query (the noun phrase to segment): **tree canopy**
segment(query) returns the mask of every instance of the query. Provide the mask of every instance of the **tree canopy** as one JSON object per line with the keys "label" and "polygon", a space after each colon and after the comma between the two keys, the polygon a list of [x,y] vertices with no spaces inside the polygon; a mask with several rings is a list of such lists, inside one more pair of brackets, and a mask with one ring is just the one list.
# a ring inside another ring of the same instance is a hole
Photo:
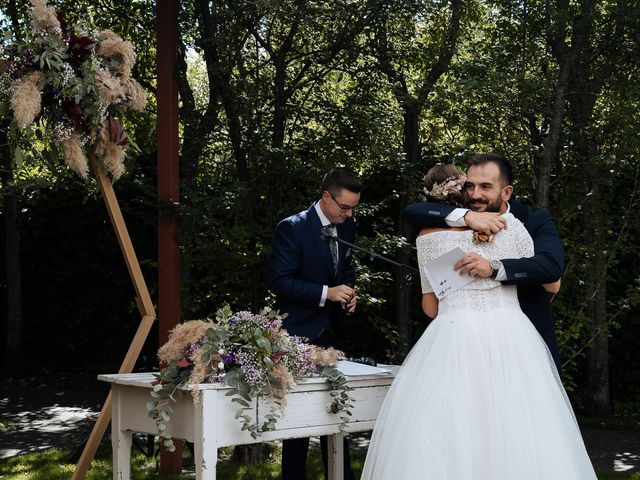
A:
{"label": "tree canopy", "polygon": [[[640,345],[640,298],[639,223],[634,216],[640,204],[639,86],[640,7],[624,0],[592,1],[421,0],[241,1],[180,1],[179,56],[181,203],[173,208],[155,201],[155,46],[153,1],[51,1],[70,21],[83,16],[131,41],[138,55],[133,75],[151,96],[146,110],[128,119],[127,127],[140,150],[127,159],[127,171],[116,186],[152,287],[156,272],[155,219],[158,214],[179,215],[183,270],[183,318],[208,316],[224,304],[254,310],[271,303],[264,276],[269,259],[271,236],[278,220],[305,208],[319,197],[321,176],[334,165],[348,165],[360,173],[366,186],[357,216],[360,245],[405,263],[415,263],[414,235],[401,214],[408,203],[421,200],[421,178],[434,163],[453,162],[464,168],[466,157],[479,152],[502,152],[512,163],[516,172],[515,191],[519,199],[552,212],[565,242],[567,260],[562,289],[553,302],[565,366],[565,381],[580,406],[598,412],[640,410],[640,366],[634,353]],[[135,307],[92,182],[76,179],[59,164],[59,152],[36,135],[19,134],[11,123],[11,113],[2,95],[2,226],[9,246],[17,234],[22,241],[2,259],[2,304],[15,302],[15,256],[19,254],[22,291],[21,355],[42,355],[70,369],[69,362],[91,365],[95,344],[114,353],[101,367],[115,366],[135,326],[126,322]],[[360,306],[348,328],[351,353],[398,362],[429,321],[420,311],[418,280],[408,285],[402,272],[357,256]],[[7,41],[26,35],[28,1],[1,0],[0,25]],[[68,346],[68,353],[43,354],[48,343]],[[4,330],[12,325],[11,312],[0,321]],[[5,49],[0,59],[12,60]]]}

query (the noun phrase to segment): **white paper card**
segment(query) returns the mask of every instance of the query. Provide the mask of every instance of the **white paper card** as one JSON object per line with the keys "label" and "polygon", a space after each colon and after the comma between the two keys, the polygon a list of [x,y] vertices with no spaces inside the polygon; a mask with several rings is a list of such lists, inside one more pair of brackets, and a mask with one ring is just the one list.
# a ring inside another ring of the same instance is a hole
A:
{"label": "white paper card", "polygon": [[343,360],[338,362],[337,365],[338,370],[346,376],[370,375],[375,374],[385,374],[391,371],[391,370],[360,363]]}
{"label": "white paper card", "polygon": [[463,276],[452,267],[464,257],[465,253],[458,247],[449,252],[426,263],[424,267],[424,271],[435,294],[438,299],[444,298],[448,295],[462,288],[475,279],[467,274]]}

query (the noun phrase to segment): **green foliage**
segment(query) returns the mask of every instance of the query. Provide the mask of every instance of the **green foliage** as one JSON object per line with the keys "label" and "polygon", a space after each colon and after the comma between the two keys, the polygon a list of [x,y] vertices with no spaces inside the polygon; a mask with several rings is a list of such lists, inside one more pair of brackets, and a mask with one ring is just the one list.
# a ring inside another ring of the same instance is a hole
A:
{"label": "green foliage", "polygon": [[[130,176],[115,184],[152,292],[156,283],[155,218],[159,215],[176,215],[180,222],[184,319],[202,318],[222,304],[256,310],[271,301],[265,279],[273,231],[278,220],[304,209],[318,197],[322,174],[339,163],[359,171],[366,186],[358,213],[358,245],[389,256],[414,259],[411,235],[402,230],[402,202],[420,200],[422,175],[436,162],[454,162],[463,168],[469,153],[494,150],[506,154],[514,164],[516,197],[535,205],[540,161],[549,133],[550,111],[560,69],[558,45],[569,43],[580,2],[562,5],[535,1],[524,4],[504,1],[465,3],[459,36],[450,66],[430,89],[419,114],[418,157],[412,161],[405,150],[405,112],[439,54],[451,5],[428,1],[303,3],[286,0],[275,10],[268,1],[254,0],[240,3],[215,2],[214,29],[205,33],[196,2],[181,2],[180,33],[187,65],[181,97],[182,172],[181,203],[173,207],[155,201],[155,98],[126,124],[137,140],[142,154],[129,160]],[[612,402],[616,411],[638,411],[640,329],[638,224],[640,143],[637,133],[640,108],[637,31],[638,11],[598,2],[590,42],[570,76],[569,95],[561,130],[561,146],[551,172],[550,207],[565,243],[567,260],[562,289],[553,302],[564,365],[564,379],[577,406],[587,409],[589,402],[588,360],[596,333],[608,336]],[[57,153],[34,131],[19,140],[10,135],[20,206],[26,354],[63,367],[115,371],[137,323],[129,281],[95,189],[83,193],[76,182],[57,166]],[[344,325],[349,354],[374,356],[380,361],[402,362],[402,326],[397,323],[395,271],[357,253],[358,308]],[[138,55],[134,76],[152,93],[155,88],[154,2],[69,2],[55,2],[72,23],[85,16],[131,40]],[[413,278],[411,319],[418,334],[427,322],[420,308],[418,278]],[[593,298],[605,293],[606,322],[594,327]],[[0,23],[8,33],[9,2],[0,2]],[[384,52],[398,75],[394,81],[381,67]],[[60,352],[49,353],[48,342],[68,346]],[[26,11],[19,1],[17,16],[24,27]],[[95,349],[110,352],[109,358],[93,359]],[[187,100],[187,85],[196,99],[192,107]],[[145,355],[154,359],[154,337]]]}

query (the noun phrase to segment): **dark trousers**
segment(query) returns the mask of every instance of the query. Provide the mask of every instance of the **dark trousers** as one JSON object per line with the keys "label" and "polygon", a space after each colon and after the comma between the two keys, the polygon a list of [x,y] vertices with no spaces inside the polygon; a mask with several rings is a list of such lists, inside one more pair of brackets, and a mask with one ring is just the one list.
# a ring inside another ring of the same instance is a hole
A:
{"label": "dark trousers", "polygon": [[[306,470],[307,456],[309,444],[309,438],[299,438],[283,440],[282,453],[282,480],[306,480]],[[332,322],[330,326],[309,343],[322,347],[333,347],[342,350],[343,346],[342,337],[339,324]],[[345,437],[343,446],[344,450],[344,480],[354,480],[354,474],[352,470],[347,439]],[[324,467],[325,478],[328,478],[328,470],[327,463],[328,459],[327,448],[327,437],[320,437],[321,450]]]}
{"label": "dark trousers", "polygon": [[[282,480],[306,480],[306,465],[309,442],[309,437],[283,440],[282,451]],[[351,465],[348,442],[345,437],[343,446],[344,450],[344,480],[354,480],[354,474]],[[328,466],[327,437],[323,435],[320,439],[322,458],[324,466],[325,479],[328,478]]]}

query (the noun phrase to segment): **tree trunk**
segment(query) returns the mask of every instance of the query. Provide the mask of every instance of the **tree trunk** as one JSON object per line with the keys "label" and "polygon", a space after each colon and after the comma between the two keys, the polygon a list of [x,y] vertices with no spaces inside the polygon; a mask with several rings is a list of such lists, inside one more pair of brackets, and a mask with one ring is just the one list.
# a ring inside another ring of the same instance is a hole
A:
{"label": "tree trunk", "polygon": [[286,72],[286,62],[284,57],[280,54],[274,58],[275,75],[274,78],[273,93],[274,111],[273,115],[272,136],[270,158],[270,174],[271,180],[268,185],[268,200],[269,206],[267,214],[267,225],[274,225],[278,220],[277,216],[283,202],[283,193],[287,191],[288,185],[282,183],[286,181],[286,158],[284,150],[285,128],[287,115]]}
{"label": "tree trunk", "polygon": [[199,43],[203,49],[210,85],[214,88],[225,112],[229,136],[235,161],[238,181],[243,187],[243,209],[246,223],[250,228],[254,228],[256,224],[254,210],[254,206],[250,186],[251,181],[246,152],[241,119],[241,112],[239,96],[235,92],[231,82],[234,65],[226,64],[222,61],[219,46],[219,39],[216,34],[218,26],[216,23],[219,19],[212,13],[208,0],[198,0],[195,4],[195,9],[198,19],[202,36]]}
{"label": "tree trunk", "polygon": [[194,312],[189,309],[191,305],[190,296],[190,285],[193,247],[195,235],[195,216],[194,207],[195,183],[199,170],[199,162],[210,135],[217,126],[218,120],[218,98],[214,87],[210,82],[208,104],[204,112],[198,112],[193,93],[187,77],[186,47],[180,38],[180,54],[178,60],[178,81],[181,104],[180,116],[184,125],[184,130],[180,161],[180,176],[181,182],[180,189],[181,203],[187,214],[180,217],[180,234],[181,244],[183,248],[181,257],[182,301],[184,317],[189,319]]}
{"label": "tree trunk", "polygon": [[[413,233],[411,228],[404,218],[404,210],[410,199],[409,192],[413,186],[408,184],[414,178],[412,174],[418,167],[420,158],[419,127],[419,121],[420,109],[414,104],[404,106],[404,126],[403,143],[405,155],[405,160],[401,168],[401,186],[400,203],[398,213],[398,234],[409,242],[413,241]],[[395,289],[396,309],[395,314],[398,331],[402,339],[403,353],[406,356],[412,345],[412,323],[411,314],[412,284],[407,281],[407,272],[397,267],[395,274]],[[399,263],[408,264],[413,256],[403,247],[395,258]]]}
{"label": "tree trunk", "polygon": [[[592,19],[595,0],[582,0],[581,11],[573,26],[573,33],[570,46],[566,45],[564,38],[565,33],[562,29],[550,38],[550,46],[559,64],[559,70],[549,115],[549,130],[544,142],[544,147],[539,157],[534,157],[538,162],[535,166],[536,176],[536,182],[535,203],[538,208],[549,208],[551,178],[552,172],[560,151],[562,127],[565,118],[566,102],[569,84],[575,72],[576,64],[583,51],[588,45],[592,31]],[[562,10],[558,15],[570,18],[567,11]],[[568,1],[564,8],[568,9]]]}
{"label": "tree trunk", "polygon": [[609,359],[606,294],[607,286],[607,246],[604,242],[606,238],[606,222],[603,204],[607,201],[602,194],[603,177],[599,159],[597,155],[598,150],[597,141],[591,133],[594,107],[602,87],[601,74],[587,71],[588,57],[577,66],[571,88],[573,92],[569,98],[571,117],[575,127],[575,131],[580,132],[574,142],[578,157],[581,161],[579,166],[585,175],[585,195],[590,194],[587,201],[583,224],[584,231],[590,232],[586,239],[590,262],[586,278],[586,291],[589,295],[587,307],[591,322],[590,336],[594,339],[588,352],[589,408],[593,415],[607,415],[611,413],[609,370]]}
{"label": "tree trunk", "polygon": [[607,257],[604,246],[601,242],[605,223],[599,179],[595,179],[591,192],[589,215],[590,230],[591,234],[590,249],[592,262],[589,269],[587,291],[591,293],[589,301],[589,314],[592,320],[591,334],[595,338],[588,353],[590,404],[590,410],[592,415],[609,415],[611,411],[609,374],[609,352],[607,322],[606,293]]}
{"label": "tree trunk", "polygon": [[11,375],[20,376],[20,368],[23,363],[15,360],[22,357],[22,338],[23,326],[21,300],[20,243],[20,235],[18,219],[17,197],[14,182],[12,157],[9,146],[8,135],[9,119],[4,118],[0,120],[0,156],[2,160],[2,172],[1,176],[5,226],[5,253],[7,292],[7,328],[6,333],[4,367],[11,366]]}

